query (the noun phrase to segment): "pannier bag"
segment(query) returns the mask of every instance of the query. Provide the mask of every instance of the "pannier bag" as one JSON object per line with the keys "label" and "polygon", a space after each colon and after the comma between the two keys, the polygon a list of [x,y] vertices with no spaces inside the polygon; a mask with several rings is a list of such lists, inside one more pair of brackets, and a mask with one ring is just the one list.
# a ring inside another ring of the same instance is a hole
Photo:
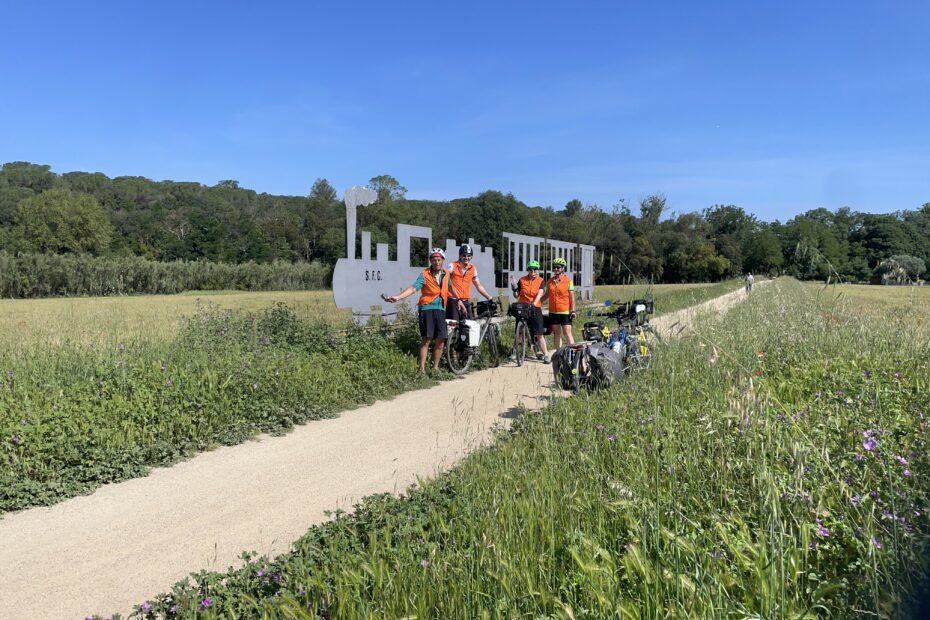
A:
{"label": "pannier bag", "polygon": [[597,320],[584,323],[583,334],[584,340],[589,341],[595,341],[599,342],[604,340],[609,337],[609,330],[605,325],[603,321]]}
{"label": "pannier bag", "polygon": [[566,347],[562,347],[553,354],[551,360],[556,387],[563,390],[568,390],[572,389],[572,370],[571,358],[568,352],[570,350]]}
{"label": "pannier bag", "polygon": [[480,318],[492,317],[497,316],[497,311],[498,307],[496,301],[492,300],[485,300],[477,302],[477,316]]}
{"label": "pannier bag", "polygon": [[480,343],[480,325],[477,321],[471,320],[466,320],[462,322],[468,327],[468,347],[478,347]]}
{"label": "pannier bag", "polygon": [[532,314],[533,304],[521,302],[511,304],[508,311],[511,316],[517,319],[528,320]]}
{"label": "pannier bag", "polygon": [[622,355],[609,347],[604,343],[592,343],[586,348],[587,360],[590,370],[590,380],[593,385],[590,387],[606,387],[620,380],[623,376],[625,367]]}

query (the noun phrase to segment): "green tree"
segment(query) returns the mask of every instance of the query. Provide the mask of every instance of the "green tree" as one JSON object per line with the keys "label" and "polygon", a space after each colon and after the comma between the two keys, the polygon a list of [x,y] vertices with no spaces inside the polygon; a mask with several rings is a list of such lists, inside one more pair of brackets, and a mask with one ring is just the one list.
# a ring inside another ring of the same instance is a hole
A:
{"label": "green tree", "polygon": [[44,253],[87,253],[100,254],[108,248],[112,234],[112,229],[103,210],[93,196],[64,189],[52,189],[21,201],[17,206],[14,236],[22,242],[25,248]]}
{"label": "green tree", "polygon": [[372,177],[369,182],[369,187],[377,191],[378,195],[378,202],[386,202],[400,200],[404,198],[408,188],[401,185],[393,176],[387,174]]}
{"label": "green tree", "polygon": [[17,187],[28,188],[36,192],[41,192],[57,186],[59,182],[57,175],[50,171],[50,166],[28,163],[30,162],[6,162],[0,169],[0,186],[6,184],[10,187]]}

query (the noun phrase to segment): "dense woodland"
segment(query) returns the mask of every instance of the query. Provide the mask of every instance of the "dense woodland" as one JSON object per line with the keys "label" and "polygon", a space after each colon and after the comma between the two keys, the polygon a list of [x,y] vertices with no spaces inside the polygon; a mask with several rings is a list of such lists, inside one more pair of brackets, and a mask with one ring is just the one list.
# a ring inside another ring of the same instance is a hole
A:
{"label": "dense woodland", "polygon": [[[395,223],[400,222],[432,227],[434,240],[474,238],[480,244],[493,246],[499,256],[503,230],[596,245],[597,283],[608,284],[639,278],[662,282],[712,281],[745,273],[785,273],[804,279],[836,279],[862,282],[882,278],[904,281],[922,279],[930,254],[930,201],[914,210],[885,214],[860,213],[844,207],[833,212],[820,207],[784,222],[763,222],[736,205],[713,205],[698,213],[668,213],[665,197],[656,193],[633,207],[622,202],[607,208],[571,200],[561,209],[527,206],[512,195],[490,190],[476,196],[441,202],[405,199],[406,188],[388,174],[370,179],[380,196],[377,203],[359,209],[359,230],[371,230],[373,241],[393,243]],[[137,176],[108,177],[102,173],[76,172],[57,174],[46,165],[11,161],[0,169],[0,253],[9,261],[42,255],[96,257],[106,264],[188,261],[231,264],[312,263],[326,271],[345,253],[345,210],[337,192],[325,179],[317,179],[305,196],[277,196],[242,188],[235,180],[224,180],[211,187],[192,182],[156,181]]]}

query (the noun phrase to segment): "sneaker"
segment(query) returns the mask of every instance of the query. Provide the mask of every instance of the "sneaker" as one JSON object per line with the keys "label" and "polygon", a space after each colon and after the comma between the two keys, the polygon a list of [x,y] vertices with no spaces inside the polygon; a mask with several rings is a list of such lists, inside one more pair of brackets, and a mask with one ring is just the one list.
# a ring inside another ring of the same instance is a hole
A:
{"label": "sneaker", "polygon": [[546,355],[542,357],[542,363],[546,364],[550,364],[551,362],[550,357],[547,355]]}

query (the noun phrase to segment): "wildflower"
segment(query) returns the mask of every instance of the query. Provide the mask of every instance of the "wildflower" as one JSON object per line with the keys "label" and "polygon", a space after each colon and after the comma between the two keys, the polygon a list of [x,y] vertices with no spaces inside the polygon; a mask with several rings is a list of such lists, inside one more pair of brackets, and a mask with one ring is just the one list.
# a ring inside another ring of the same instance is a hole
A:
{"label": "wildflower", "polygon": [[177,612],[177,605],[175,604],[170,607],[168,611],[173,614]]}
{"label": "wildflower", "polygon": [[608,434],[608,441],[610,442],[614,442],[616,441],[616,437],[614,434],[610,434],[609,436]]}
{"label": "wildflower", "polygon": [[252,389],[255,390],[256,390],[260,387],[259,386],[257,383],[253,383],[252,385]]}
{"label": "wildflower", "polygon": [[897,456],[896,459],[899,463],[903,465],[907,465],[908,463],[907,459],[901,456]]}
{"label": "wildflower", "polygon": [[870,369],[866,368],[867,369],[863,369],[862,373],[865,378],[870,378],[872,373]]}
{"label": "wildflower", "polygon": [[818,534],[823,537],[825,537],[825,538],[830,536],[830,531],[826,526],[820,525],[818,528]]}
{"label": "wildflower", "polygon": [[871,541],[873,545],[876,549],[882,549],[883,545],[880,539],[876,537],[872,537]]}
{"label": "wildflower", "polygon": [[173,385],[173,379],[170,377],[166,380],[165,385],[169,387]]}
{"label": "wildflower", "polygon": [[145,601],[139,605],[141,609],[146,611],[150,610],[152,606],[150,602],[149,601]]}
{"label": "wildflower", "polygon": [[857,453],[854,456],[854,460],[857,462],[861,462],[864,458],[863,454]]}
{"label": "wildflower", "polygon": [[21,437],[17,435],[13,435],[11,438],[11,442],[15,445],[20,445],[22,441]]}
{"label": "wildflower", "polygon": [[878,491],[876,490],[872,490],[870,493],[870,497],[874,499],[876,499],[878,496]]}
{"label": "wildflower", "polygon": [[257,577],[263,577],[266,575],[266,571],[263,569],[259,569],[256,574]]}
{"label": "wildflower", "polygon": [[123,342],[119,342],[117,346],[118,350],[120,351],[124,351],[125,349],[125,345]]}
{"label": "wildflower", "polygon": [[213,598],[208,596],[202,600],[200,604],[200,608],[201,610],[205,610],[210,607],[213,603]]}
{"label": "wildflower", "polygon": [[430,564],[429,560],[425,559],[422,559],[420,562],[421,567],[425,568],[429,566]]}
{"label": "wildflower", "polygon": [[869,438],[862,442],[863,448],[868,451],[874,450],[877,445],[877,443],[873,438]]}
{"label": "wildflower", "polygon": [[901,374],[900,372],[895,372],[894,374],[894,378],[896,379],[900,379],[902,375]]}
{"label": "wildflower", "polygon": [[812,551],[816,550],[817,546],[817,545],[815,541],[811,541],[808,546],[808,548],[811,552]]}
{"label": "wildflower", "polygon": [[854,495],[850,500],[853,506],[854,506],[858,507],[861,503],[861,497],[857,495]]}
{"label": "wildflower", "polygon": [[875,429],[867,429],[861,433],[864,438],[869,438],[873,436],[876,432]]}
{"label": "wildflower", "polygon": [[912,474],[911,470],[907,469],[905,469],[903,473],[904,476],[907,477],[911,477],[912,475]]}
{"label": "wildflower", "polygon": [[30,423],[28,419],[27,418],[23,418],[20,420],[20,424],[25,426],[30,424],[28,423]]}
{"label": "wildflower", "polygon": [[726,554],[724,550],[720,549],[716,549],[710,553],[711,557],[715,559],[721,559],[725,558]]}

